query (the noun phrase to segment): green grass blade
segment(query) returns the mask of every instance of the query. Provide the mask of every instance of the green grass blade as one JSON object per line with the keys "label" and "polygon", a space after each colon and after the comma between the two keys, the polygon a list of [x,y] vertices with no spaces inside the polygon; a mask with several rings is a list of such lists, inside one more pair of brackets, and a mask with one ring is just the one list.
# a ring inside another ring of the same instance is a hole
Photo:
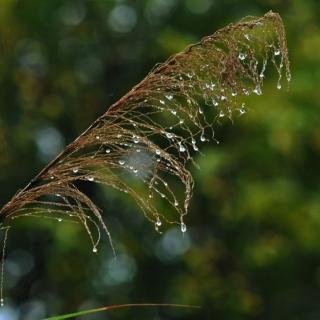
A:
{"label": "green grass blade", "polygon": [[112,305],[93,309],[81,311],[73,313],[57,316],[50,317],[43,320],[59,320],[82,316],[99,312],[112,310],[117,309],[129,308],[134,307],[160,307],[181,308],[200,308],[200,306],[187,305],[175,304],[163,304],[149,303],[146,303],[142,304],[128,304]]}

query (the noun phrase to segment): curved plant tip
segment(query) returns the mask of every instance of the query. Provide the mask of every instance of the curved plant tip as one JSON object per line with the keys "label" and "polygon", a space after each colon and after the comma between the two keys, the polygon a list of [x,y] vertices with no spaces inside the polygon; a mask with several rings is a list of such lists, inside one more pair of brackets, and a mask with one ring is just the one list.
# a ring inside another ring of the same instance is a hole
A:
{"label": "curved plant tip", "polygon": [[179,308],[198,309],[202,307],[198,306],[189,305],[173,304],[165,304],[147,303],[144,303],[140,304],[126,304],[114,305],[98,308],[82,311],[77,312],[69,314],[58,316],[56,316],[44,319],[45,320],[57,320],[68,319],[72,318],[100,312],[113,310],[118,309],[142,307],[144,308],[147,307],[151,307],[172,308]]}

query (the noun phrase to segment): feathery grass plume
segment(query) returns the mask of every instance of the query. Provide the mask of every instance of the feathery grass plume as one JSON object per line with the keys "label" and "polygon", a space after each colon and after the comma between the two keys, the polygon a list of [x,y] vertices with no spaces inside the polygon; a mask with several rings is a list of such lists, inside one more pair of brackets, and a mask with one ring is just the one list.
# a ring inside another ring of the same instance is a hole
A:
{"label": "feathery grass plume", "polygon": [[[242,99],[253,93],[261,96],[266,67],[268,63],[274,67],[278,75],[277,89],[280,89],[283,75],[290,82],[290,72],[284,27],[279,14],[269,12],[262,17],[248,17],[235,24],[231,24],[204,38],[199,43],[191,45],[162,64],[157,65],[139,84],[113,105],[76,139],[72,142],[25,187],[16,194],[0,211],[3,225],[16,218],[26,216],[35,216],[76,221],[82,223],[90,238],[95,252],[100,239],[100,228],[106,232],[112,247],[111,236],[98,208],[89,197],[79,189],[77,181],[97,182],[111,187],[132,196],[145,215],[158,231],[162,223],[179,223],[182,231],[186,231],[184,217],[187,213],[193,187],[192,177],[186,166],[188,162],[193,162],[192,156],[199,150],[199,145],[211,139],[217,142],[211,125],[218,119],[224,117],[232,119],[234,114],[243,114],[246,110]],[[165,201],[171,205],[176,216],[161,213],[157,208],[159,201]]]}

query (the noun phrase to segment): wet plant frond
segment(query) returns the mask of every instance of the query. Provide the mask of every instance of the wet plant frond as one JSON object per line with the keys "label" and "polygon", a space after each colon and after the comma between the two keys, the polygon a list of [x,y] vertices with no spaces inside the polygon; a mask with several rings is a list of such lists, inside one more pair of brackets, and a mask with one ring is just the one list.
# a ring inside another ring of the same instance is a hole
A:
{"label": "wet plant frond", "polygon": [[[138,84],[129,92],[112,106],[75,140],[71,143],[24,188],[17,193],[0,211],[3,223],[22,216],[36,216],[76,221],[83,225],[92,241],[93,251],[97,251],[97,246],[100,239],[100,229],[106,233],[111,243],[111,236],[100,211],[90,198],[79,189],[78,182],[83,181],[99,183],[114,188],[131,196],[136,202],[148,220],[153,223],[157,231],[163,223],[179,223],[183,233],[187,229],[183,218],[187,213],[192,194],[193,180],[186,164],[193,161],[194,154],[198,152],[201,144],[210,140],[218,142],[214,137],[213,124],[222,118],[233,118],[246,112],[245,97],[251,94],[261,95],[267,66],[271,65],[278,75],[277,88],[281,88],[283,80],[290,81],[290,73],[284,26],[279,15],[270,11],[262,17],[244,19],[236,24],[231,24],[185,49],[157,66]],[[167,202],[173,209],[176,215],[163,214],[158,208],[161,201]]]}

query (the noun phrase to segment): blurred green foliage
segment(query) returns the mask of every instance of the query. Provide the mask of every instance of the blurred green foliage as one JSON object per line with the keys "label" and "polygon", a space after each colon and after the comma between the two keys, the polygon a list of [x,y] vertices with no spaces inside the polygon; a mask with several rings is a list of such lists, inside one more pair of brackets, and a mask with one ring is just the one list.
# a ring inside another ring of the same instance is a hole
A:
{"label": "blurred green foliage", "polygon": [[316,0],[147,0],[143,1],[81,0],[68,1],[58,0],[0,0],[0,167],[1,205],[23,186],[66,144],[76,137],[112,103],[146,75],[153,65],[230,22],[234,22],[247,15],[261,15],[271,9],[281,14],[286,26],[293,78],[290,90],[277,91],[272,76],[268,77],[262,97],[252,97],[248,102],[251,110],[244,116],[217,126],[218,145],[205,145],[202,156],[197,159],[201,169],[193,169],[196,182],[195,192],[187,222],[189,230],[183,238],[177,227],[158,235],[132,202],[112,190],[88,186],[88,192],[104,211],[105,220],[112,232],[119,259],[114,260],[106,240],[99,248],[98,254],[93,254],[84,230],[78,225],[30,218],[18,221],[9,233],[5,281],[6,306],[0,311],[0,319],[38,319],[45,316],[111,304],[146,302],[199,304],[203,306],[202,311],[160,310],[155,309],[115,311],[104,317],[110,319],[316,319],[320,319],[320,128],[319,124],[320,78],[320,3]]}

